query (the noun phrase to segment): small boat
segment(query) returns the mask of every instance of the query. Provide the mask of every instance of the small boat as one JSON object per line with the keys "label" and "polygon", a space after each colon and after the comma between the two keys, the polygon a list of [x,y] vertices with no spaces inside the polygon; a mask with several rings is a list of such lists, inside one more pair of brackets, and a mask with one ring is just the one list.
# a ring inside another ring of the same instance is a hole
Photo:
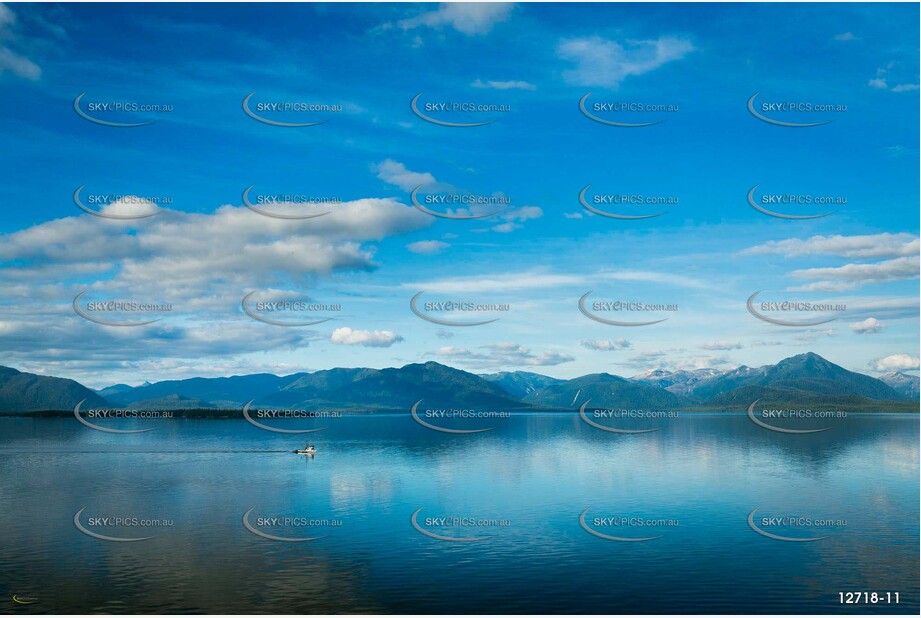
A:
{"label": "small boat", "polygon": [[316,447],[312,445],[308,444],[302,449],[297,449],[292,452],[296,454],[309,455],[311,456],[314,455],[317,451]]}

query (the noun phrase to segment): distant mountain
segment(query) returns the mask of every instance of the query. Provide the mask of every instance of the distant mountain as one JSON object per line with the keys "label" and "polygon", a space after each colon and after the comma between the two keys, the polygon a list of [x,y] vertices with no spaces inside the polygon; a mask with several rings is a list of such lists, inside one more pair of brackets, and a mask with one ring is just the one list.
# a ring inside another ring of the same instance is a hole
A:
{"label": "distant mountain", "polygon": [[179,395],[169,395],[163,397],[135,402],[130,403],[126,407],[127,409],[143,411],[165,411],[188,410],[209,409],[229,407],[231,406],[218,406],[210,402],[206,402],[198,399],[186,397]]}
{"label": "distant mountain", "polygon": [[708,400],[718,395],[752,383],[764,375],[770,366],[766,366],[755,368],[742,365],[735,369],[721,374],[709,380],[700,383],[691,388],[688,395],[699,400]]}
{"label": "distant mountain", "polygon": [[893,371],[877,378],[907,398],[914,400],[918,400],[921,393],[921,387],[918,386],[921,381],[919,377],[897,371]]}
{"label": "distant mountain", "polygon": [[476,375],[433,362],[412,364],[399,368],[377,369],[337,369],[309,374],[275,394],[259,401],[259,405],[274,405],[312,410],[320,409],[381,410],[408,410],[417,400],[424,399],[427,405],[462,406],[477,410],[493,409],[508,410],[528,407],[496,385]]}
{"label": "distant mountain", "polygon": [[107,405],[106,400],[90,389],[70,379],[44,376],[21,372],[13,368],[0,367],[0,413],[18,413],[40,411],[60,411],[71,410],[82,400],[86,400],[85,407],[103,407]]}
{"label": "distant mountain", "polygon": [[121,383],[95,392],[72,380],[35,375],[0,366],[0,414],[70,410],[83,398],[87,407],[113,407],[146,410],[198,410],[207,415],[209,410],[236,411],[252,399],[257,405],[291,409],[356,411],[407,411],[417,400],[425,400],[425,405],[478,410],[575,410],[589,398],[594,406],[655,410],[695,409],[710,410],[743,410],[755,400],[780,406],[834,406],[853,411],[918,411],[919,377],[895,372],[876,378],[847,370],[811,352],[757,368],[743,366],[724,373],[711,369],[688,371],[652,370],[627,379],[605,373],[593,374],[565,381],[529,372],[502,372],[480,376],[433,362],[386,369],[341,368],[282,376],[258,374],[217,378],[197,378],[146,383],[135,388]]}
{"label": "distant mountain", "polygon": [[634,409],[655,410],[674,409],[686,406],[691,402],[684,398],[659,387],[635,382],[605,373],[584,376],[550,385],[526,397],[524,401],[538,407],[556,409],[576,409],[589,398],[594,406],[619,407]]}
{"label": "distant mountain", "polygon": [[679,395],[687,395],[694,389],[715,378],[721,376],[724,372],[714,369],[707,368],[690,371],[686,370],[671,371],[660,369],[654,369],[632,377],[631,381],[643,383],[665,389]]}
{"label": "distant mountain", "polygon": [[512,372],[502,372],[490,374],[480,374],[480,377],[488,381],[495,383],[507,393],[518,399],[522,399],[550,385],[562,382],[562,380],[539,374],[530,372],[518,371]]}
{"label": "distant mountain", "polygon": [[224,409],[237,408],[254,399],[260,405],[271,405],[284,408],[360,410],[407,409],[419,399],[438,400],[443,404],[507,408],[527,407],[500,387],[476,375],[432,362],[382,370],[365,368],[340,368],[280,377],[270,374],[259,374],[218,378],[198,378],[164,381],[133,388],[117,385],[103,390],[112,405],[138,409],[161,409],[165,410],[219,408]]}
{"label": "distant mountain", "polygon": [[122,393],[128,392],[135,388],[137,388],[126,384],[117,384],[101,389],[95,390],[95,392],[104,398]]}
{"label": "distant mountain", "polygon": [[335,368],[328,370],[324,370],[302,375],[296,380],[283,387],[282,391],[292,393],[295,400],[304,397],[304,393],[309,391],[324,392],[342,388],[358,380],[377,374],[380,370],[365,368]]}
{"label": "distant mountain", "polygon": [[746,405],[755,399],[789,406],[822,402],[831,404],[848,402],[855,404],[872,401],[905,401],[906,397],[879,380],[866,375],[849,371],[813,353],[806,353],[785,359],[776,364],[755,369],[743,367],[708,381],[691,391],[690,395],[706,404],[721,407]]}
{"label": "distant mountain", "polygon": [[214,378],[194,378],[182,380],[171,380],[145,384],[138,387],[125,389],[123,384],[104,389],[100,392],[112,405],[123,406],[176,396],[198,401],[204,407],[240,407],[248,401],[271,394],[304,376],[309,375],[302,373],[281,377],[271,374],[262,373],[249,375]]}

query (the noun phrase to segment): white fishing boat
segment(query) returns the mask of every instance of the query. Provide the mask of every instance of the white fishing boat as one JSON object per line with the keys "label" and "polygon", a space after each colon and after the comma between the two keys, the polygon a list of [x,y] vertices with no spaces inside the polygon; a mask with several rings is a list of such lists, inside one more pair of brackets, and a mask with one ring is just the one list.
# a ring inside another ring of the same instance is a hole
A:
{"label": "white fishing boat", "polygon": [[299,449],[292,451],[296,454],[309,455],[315,455],[317,451],[316,447],[312,445],[308,444],[303,449]]}

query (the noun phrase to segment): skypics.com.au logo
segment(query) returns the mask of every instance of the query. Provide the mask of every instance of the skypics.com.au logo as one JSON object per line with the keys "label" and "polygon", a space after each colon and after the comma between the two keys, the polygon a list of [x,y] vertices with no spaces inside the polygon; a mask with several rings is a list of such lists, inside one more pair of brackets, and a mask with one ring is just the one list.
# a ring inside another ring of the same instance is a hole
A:
{"label": "skypics.com.au logo", "polygon": [[[341,104],[290,99],[272,100],[262,99],[256,96],[256,92],[251,92],[242,99],[242,110],[249,117],[263,124],[279,127],[292,128],[299,128],[317,126],[327,122],[345,109]],[[310,120],[300,120],[306,117]]]}
{"label": "skypics.com.au logo", "polygon": [[[638,128],[654,126],[665,122],[663,115],[676,113],[680,110],[678,104],[629,100],[588,101],[592,94],[590,91],[579,100],[579,109],[584,116],[595,122],[614,127],[627,128]],[[632,117],[628,122],[627,117]]]}
{"label": "skypics.com.au logo", "polygon": [[497,121],[501,115],[512,111],[510,104],[471,100],[428,100],[424,97],[424,93],[420,92],[413,97],[410,102],[410,108],[413,114],[426,122],[440,126],[456,128],[468,128],[485,126]]}
{"label": "skypics.com.au logo", "polygon": [[73,100],[73,109],[78,116],[92,123],[103,126],[119,128],[127,128],[147,126],[157,122],[157,120],[127,121],[130,118],[139,116],[145,118],[159,114],[174,112],[173,104],[161,103],[140,102],[133,100],[105,100],[83,99],[88,95],[84,91]]}

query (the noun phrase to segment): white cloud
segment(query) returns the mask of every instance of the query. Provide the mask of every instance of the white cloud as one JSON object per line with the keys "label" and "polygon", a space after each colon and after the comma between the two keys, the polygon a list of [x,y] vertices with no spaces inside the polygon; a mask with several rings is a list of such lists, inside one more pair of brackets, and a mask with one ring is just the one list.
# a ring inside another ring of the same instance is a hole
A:
{"label": "white cloud", "polygon": [[[168,211],[149,219],[122,222],[104,221],[87,214],[50,221],[10,234],[0,235],[0,260],[18,263],[0,271],[1,280],[28,279],[36,287],[43,278],[56,284],[77,278],[80,290],[88,287],[113,291],[129,288],[134,294],[163,297],[167,300],[201,300],[219,291],[263,288],[277,280],[295,280],[343,269],[369,270],[375,267],[372,248],[363,247],[361,242],[420,229],[431,224],[430,218],[414,209],[389,199],[364,199],[337,204],[327,216],[306,220],[280,220],[256,214],[243,207],[224,206],[209,214]],[[329,209],[329,205],[315,205],[308,208]]]}
{"label": "white cloud", "polygon": [[835,337],[837,334],[834,329],[826,329],[822,330],[814,329],[797,332],[793,337],[794,340],[801,343],[812,343],[822,337]]}
{"label": "white cloud", "polygon": [[728,365],[739,366],[724,355],[701,355],[695,352],[688,354],[688,350],[681,348],[673,348],[671,349],[657,349],[647,350],[622,362],[615,364],[639,370],[661,369],[671,371],[693,371],[701,369],[710,369]]}
{"label": "white cloud", "polygon": [[876,72],[876,78],[868,80],[868,85],[873,88],[886,90],[888,89],[895,93],[910,92],[919,90],[919,85],[915,83],[901,83],[894,86],[890,89],[888,85],[888,78],[884,77],[890,74],[894,69],[897,69],[897,62],[890,62],[884,67],[878,68]]}
{"label": "white cloud", "polygon": [[913,257],[904,257],[873,263],[848,264],[840,267],[800,269],[789,273],[793,278],[820,279],[846,282],[853,287],[863,284],[917,278],[921,269],[921,261],[917,255]]}
{"label": "white cloud", "polygon": [[857,37],[853,33],[849,32],[842,33],[835,35],[834,40],[842,42],[851,41],[857,40]]}
{"label": "white cloud", "polygon": [[897,158],[911,154],[916,150],[899,144],[889,146],[881,147],[880,151],[884,153],[887,157],[893,158]]}
{"label": "white cloud", "polygon": [[38,80],[41,76],[41,68],[26,57],[17,54],[8,48],[0,46],[0,75],[7,70],[18,76],[33,81]]}
{"label": "white cloud", "polygon": [[343,345],[357,345],[367,347],[389,347],[398,342],[403,341],[403,337],[392,331],[384,330],[354,330],[348,327],[342,327],[336,329],[330,337],[330,342]]}
{"label": "white cloud", "polygon": [[[38,80],[41,76],[41,68],[29,59],[15,52],[5,44],[0,44],[0,75],[8,71],[19,77],[34,81]],[[14,38],[13,29],[17,21],[15,13],[5,4],[0,3],[0,42],[4,42]]]}
{"label": "white cloud", "polygon": [[545,351],[535,356],[531,355],[525,359],[524,364],[528,366],[553,366],[576,360],[571,355],[555,351]]}
{"label": "white cloud", "polygon": [[577,275],[564,275],[530,272],[518,272],[514,273],[482,275],[405,283],[401,286],[408,289],[423,289],[436,293],[500,292],[518,290],[549,288],[565,285],[577,284],[585,280]]}
{"label": "white cloud", "polygon": [[492,231],[500,233],[510,233],[523,226],[512,222],[505,222],[507,223],[498,224],[489,229],[493,230]]}
{"label": "white cloud", "polygon": [[[99,380],[101,375],[116,375],[123,371],[134,376],[146,374],[163,380],[170,375],[181,377],[200,375],[215,364],[239,363],[240,355],[252,354],[264,359],[268,351],[277,352],[302,350],[321,337],[315,331],[293,328],[271,327],[244,317],[219,321],[164,321],[140,328],[119,328],[100,326],[77,317],[66,303],[60,308],[33,303],[6,312],[0,324],[0,346],[4,351],[6,364],[20,367],[45,368],[48,373],[83,379]],[[126,357],[125,350],[132,350]]]}
{"label": "white cloud", "polygon": [[882,358],[876,359],[869,364],[872,370],[880,372],[887,372],[895,370],[910,370],[919,369],[919,358],[905,354],[895,354]]}
{"label": "white cloud", "polygon": [[505,220],[522,222],[527,220],[540,218],[543,214],[542,208],[531,206],[525,206],[519,208],[510,210],[501,214],[500,217]]}
{"label": "white cloud", "polygon": [[737,349],[742,349],[743,345],[739,342],[723,341],[713,341],[702,344],[699,348],[712,351],[725,351]]}
{"label": "white cloud", "polygon": [[706,356],[704,357],[696,357],[675,359],[670,365],[679,370],[693,371],[703,369],[707,369],[729,365],[738,365],[726,356]]}
{"label": "white cloud", "polygon": [[870,296],[850,296],[832,300],[829,302],[841,302],[847,305],[847,313],[855,319],[866,317],[874,317],[894,320],[909,318],[916,321],[920,310],[918,294],[911,296],[892,297]]}
{"label": "white cloud", "polygon": [[[583,293],[589,286],[608,281],[631,281],[660,284],[693,289],[711,290],[712,286],[709,282],[671,273],[626,270],[588,274],[582,273],[562,274],[532,270],[506,273],[448,278],[436,280],[409,282],[401,286],[407,289],[423,289],[438,293],[452,293],[508,291],[546,288],[547,289],[571,286]],[[603,288],[596,288],[596,294],[603,295]]]}
{"label": "white cloud", "polygon": [[472,359],[478,356],[467,348],[461,348],[453,346],[443,346],[433,351],[431,354],[438,357],[449,358],[456,360],[461,359]]}
{"label": "white cloud", "polygon": [[879,332],[884,328],[884,324],[875,318],[870,317],[862,321],[850,324],[850,329],[859,334],[874,334]]}
{"label": "white cloud", "polygon": [[406,191],[411,191],[421,185],[431,185],[435,183],[435,179],[433,175],[427,172],[421,173],[408,170],[404,164],[391,159],[387,159],[377,164],[372,165],[372,171],[376,172],[378,178],[389,184],[394,185]]}
{"label": "white cloud", "polygon": [[615,351],[627,349],[631,347],[631,343],[623,337],[615,340],[585,340],[581,341],[581,345],[586,348],[597,351]]}
{"label": "white cloud", "polygon": [[921,250],[921,243],[918,236],[906,233],[893,234],[889,233],[871,235],[835,236],[814,236],[807,239],[788,239],[780,241],[772,241],[753,247],[742,252],[744,254],[775,254],[791,257],[807,255],[833,255],[854,258],[882,258],[918,255]]}
{"label": "white cloud", "polygon": [[788,291],[805,292],[841,292],[855,289],[859,284],[851,282],[819,281],[813,283],[797,286],[791,286],[787,288]]}
{"label": "white cloud", "polygon": [[619,364],[636,369],[646,370],[655,368],[660,369],[693,371],[701,369],[707,369],[729,365],[736,365],[727,357],[722,355],[718,356],[714,355],[701,356],[697,354],[690,356],[678,356],[686,350],[680,349],[670,350],[649,350],[631,358],[627,361]]}
{"label": "white cloud", "polygon": [[429,240],[427,241],[419,241],[408,244],[407,249],[413,253],[425,255],[431,255],[439,253],[450,246],[450,244],[436,240]]}
{"label": "white cloud", "polygon": [[487,89],[506,90],[514,89],[531,91],[536,90],[536,86],[528,82],[519,80],[499,81],[495,81],[491,80],[485,81],[477,79],[470,85],[475,88]]}
{"label": "white cloud", "polygon": [[516,343],[508,342],[481,345],[475,350],[450,346],[439,348],[430,354],[460,363],[475,366],[480,369],[505,367],[510,368],[515,368],[523,366],[552,366],[576,360],[571,355],[552,350],[535,353],[528,348]]}
{"label": "white cloud", "polygon": [[564,217],[568,219],[581,219],[583,218],[583,214],[579,212],[576,212],[572,213],[564,213]]}
{"label": "white cloud", "polygon": [[642,352],[639,354],[634,356],[629,359],[629,364],[636,366],[657,362],[669,355],[665,351],[657,350],[648,350]]}
{"label": "white cloud", "polygon": [[791,277],[802,279],[817,279],[814,283],[788,288],[792,291],[840,292],[854,289],[865,284],[916,278],[919,272],[919,254],[921,242],[917,236],[906,233],[895,234],[883,233],[874,235],[837,236],[814,236],[808,239],[788,239],[780,241],[772,241],[744,250],[742,254],[754,255],[777,254],[790,258],[811,255],[830,255],[842,257],[867,259],[878,258],[894,258],[874,263],[855,263],[834,267],[799,269],[790,273]]}
{"label": "white cloud", "polygon": [[[497,214],[495,218],[504,221],[489,228],[474,229],[473,232],[482,233],[489,231],[504,233],[512,232],[523,227],[522,223],[529,220],[539,218],[543,216],[543,211],[540,207],[530,206],[523,206],[502,211]],[[484,214],[491,211],[495,207],[488,205],[477,205],[470,208],[465,208],[457,209],[456,214]]]}
{"label": "white cloud", "polygon": [[505,233],[511,232],[522,227],[521,223],[533,219],[539,218],[543,216],[543,212],[541,208],[532,206],[523,207],[502,212],[498,217],[505,222],[492,227],[491,230],[496,232]]}
{"label": "white cloud", "polygon": [[568,82],[581,86],[597,86],[615,88],[628,76],[639,75],[652,71],[670,62],[678,60],[695,49],[690,41],[674,37],[662,37],[652,40],[631,40],[623,44],[596,36],[563,40],[557,48],[557,54],[561,58],[575,63],[575,68],[562,74]]}
{"label": "white cloud", "polygon": [[710,290],[714,288],[712,282],[677,274],[648,271],[622,270],[621,271],[600,273],[598,277],[604,280],[627,281],[649,283],[655,283],[685,288],[704,290]]}
{"label": "white cloud", "polygon": [[[0,324],[0,347],[8,359],[65,359],[76,367],[95,368],[123,364],[125,348],[139,359],[229,358],[235,355],[302,348],[320,335],[310,330],[272,327],[248,318],[240,309],[241,298],[249,291],[282,288],[305,293],[315,288],[318,277],[332,272],[374,270],[374,248],[363,243],[428,227],[431,218],[391,199],[363,199],[337,205],[331,214],[315,219],[298,221],[271,219],[242,207],[224,206],[211,213],[166,212],[150,219],[127,221],[104,221],[87,213],[42,223],[11,234],[0,234],[0,261],[11,265],[0,270],[0,282],[7,300]],[[70,302],[82,290],[89,290],[88,298],[170,303],[174,309],[159,322],[142,328],[113,328],[93,324],[75,315]]]}
{"label": "white cloud", "polygon": [[445,26],[449,26],[466,35],[484,35],[491,31],[495,25],[508,20],[514,7],[514,3],[461,3],[442,3],[437,10],[423,13],[414,17],[402,20],[396,24],[403,30],[408,30],[424,26],[431,28],[439,29]]}

